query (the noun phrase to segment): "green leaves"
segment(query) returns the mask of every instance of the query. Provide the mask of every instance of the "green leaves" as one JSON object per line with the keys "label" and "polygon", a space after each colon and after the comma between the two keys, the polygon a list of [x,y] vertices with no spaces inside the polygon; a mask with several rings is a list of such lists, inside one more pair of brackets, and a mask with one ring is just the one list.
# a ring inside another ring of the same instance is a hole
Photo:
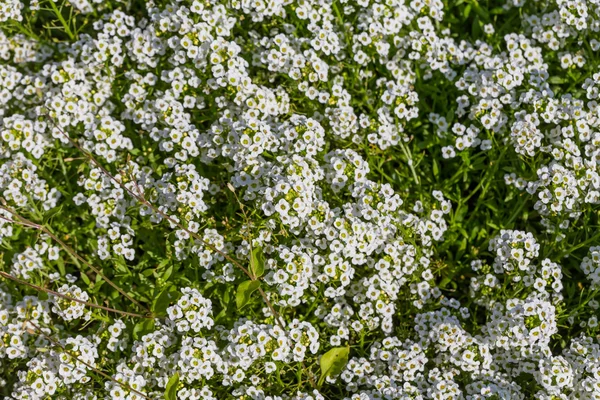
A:
{"label": "green leaves", "polygon": [[179,374],[175,373],[169,380],[166,386],[164,394],[164,399],[167,400],[177,400],[177,389],[179,382]]}
{"label": "green leaves", "polygon": [[258,278],[264,274],[264,255],[261,247],[256,247],[251,250],[250,261],[250,274],[252,279],[243,282],[238,286],[236,294],[236,303],[238,310],[244,307],[249,302],[252,295],[260,286],[261,284]]}
{"label": "green leaves", "polygon": [[328,376],[332,376],[340,374],[348,361],[349,351],[349,346],[345,347],[339,347],[333,348],[326,353],[322,356],[319,362],[320,363],[321,375],[316,386],[321,387],[324,381]]}
{"label": "green leaves", "polygon": [[260,286],[260,282],[256,280],[249,280],[241,283],[238,287],[236,295],[236,302],[238,310],[245,306],[249,301],[253,292],[257,290]]}

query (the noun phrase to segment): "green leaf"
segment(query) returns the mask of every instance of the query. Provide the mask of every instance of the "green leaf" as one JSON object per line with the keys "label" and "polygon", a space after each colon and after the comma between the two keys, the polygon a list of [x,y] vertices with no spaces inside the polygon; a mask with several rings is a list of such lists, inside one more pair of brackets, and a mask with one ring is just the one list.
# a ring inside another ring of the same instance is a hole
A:
{"label": "green leaf", "polygon": [[171,261],[168,257],[160,262],[156,268],[159,269],[161,269],[167,266]]}
{"label": "green leaf", "polygon": [[226,306],[230,303],[231,299],[231,290],[228,288],[227,288],[223,291],[222,295],[221,300],[222,298],[222,303]]}
{"label": "green leaf", "polygon": [[471,10],[472,7],[469,3],[463,10],[463,19],[465,20],[469,17]]}
{"label": "green leaf", "polygon": [[141,337],[148,333],[152,332],[155,328],[155,324],[154,319],[149,318],[141,321],[136,324],[133,329],[133,338],[137,340],[141,339]]}
{"label": "green leaf", "polygon": [[237,308],[240,309],[246,305],[249,301],[253,292],[257,290],[261,286],[259,281],[248,280],[241,283],[238,287],[236,295],[236,300]]}
{"label": "green leaf", "polygon": [[167,281],[171,276],[173,272],[173,266],[171,265],[163,274],[162,279],[165,281]]}
{"label": "green leaf", "polygon": [[481,35],[483,31],[482,31],[480,22],[480,18],[477,14],[474,19],[471,25],[471,35],[473,39],[478,39]]}
{"label": "green leaf", "polygon": [[223,307],[219,313],[215,316],[214,320],[217,325],[228,325],[233,322],[236,318],[236,306],[233,301]]}
{"label": "green leaf", "polygon": [[439,288],[444,289],[449,285],[453,288],[451,289],[455,289],[457,288],[457,284],[456,283],[453,279],[454,275],[446,277],[440,282]]}
{"label": "green leaf", "polygon": [[114,262],[113,264],[116,271],[121,274],[126,276],[131,275],[131,273],[124,260],[122,257],[116,257],[118,258],[114,258]]}
{"label": "green leaf", "polygon": [[57,265],[61,276],[65,276],[66,275],[66,271],[63,259],[61,258],[63,257],[59,257],[57,261]]}
{"label": "green leaf", "polygon": [[453,121],[455,114],[455,107],[453,107],[448,109],[448,112],[447,112],[445,117],[448,123],[450,123]]}
{"label": "green leaf", "polygon": [[480,6],[476,3],[474,3],[474,7],[473,7],[475,11],[481,19],[482,20],[487,22],[488,20],[489,22],[489,15],[488,11]]}
{"label": "green leaf", "polygon": [[154,274],[154,269],[150,268],[147,269],[141,272],[142,275],[146,277],[149,277]]}
{"label": "green leaf", "polygon": [[43,223],[44,225],[47,224],[50,219],[61,212],[64,205],[65,204],[61,204],[60,206],[49,211],[44,214],[43,219]]}
{"label": "green leaf", "polygon": [[177,389],[179,382],[179,375],[177,371],[171,378],[170,378],[166,386],[164,394],[164,399],[167,400],[177,400]]}
{"label": "green leaf", "polygon": [[162,316],[166,315],[166,310],[175,299],[175,297],[171,291],[173,286],[169,286],[166,290],[161,291],[159,295],[155,297],[152,303],[152,310],[154,314],[158,316]]}
{"label": "green leaf", "polygon": [[548,81],[549,83],[554,84],[562,84],[568,81],[564,78],[559,76],[553,76],[548,79]]}
{"label": "green leaf", "polygon": [[81,273],[80,276],[80,277],[88,287],[89,286],[91,285],[91,282],[89,278],[85,273]]}
{"label": "green leaf", "polygon": [[337,347],[330,350],[322,356],[319,362],[320,363],[321,375],[317,385],[320,388],[326,377],[337,375],[341,373],[348,361],[349,351],[349,347]]}
{"label": "green leaf", "polygon": [[258,278],[264,274],[264,266],[265,262],[264,259],[264,255],[261,247],[254,247],[251,252],[250,264],[250,268],[254,278]]}

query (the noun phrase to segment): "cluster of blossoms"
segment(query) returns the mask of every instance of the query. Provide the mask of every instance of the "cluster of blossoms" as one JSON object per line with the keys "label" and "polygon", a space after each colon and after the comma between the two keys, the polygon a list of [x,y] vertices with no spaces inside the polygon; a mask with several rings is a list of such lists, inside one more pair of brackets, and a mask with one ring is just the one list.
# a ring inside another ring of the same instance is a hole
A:
{"label": "cluster of blossoms", "polygon": [[177,304],[167,309],[168,316],[171,321],[175,322],[177,331],[182,332],[186,332],[191,330],[195,332],[199,332],[204,328],[209,329],[213,326],[214,322],[211,317],[212,309],[210,300],[204,298],[197,290],[188,288],[181,288],[182,297],[177,302]]}
{"label": "cluster of blossoms", "polygon": [[[441,0],[274,1],[167,0],[140,2],[85,0],[0,1],[0,226],[2,278],[11,283],[0,285],[0,394],[11,400],[74,399],[88,400],[197,399],[316,400],[329,399],[600,399],[600,345],[597,340],[599,303],[593,296],[569,311],[570,260],[551,250],[579,220],[594,215],[600,202],[600,73],[594,70],[593,52],[599,50],[600,15],[596,1],[509,2],[494,14],[513,13],[523,22],[516,32],[485,23],[479,39],[453,31],[452,13]],[[527,198],[541,228],[496,229],[467,262],[441,250],[450,236],[473,237],[460,224],[469,201],[422,177],[423,158],[410,151],[427,141],[419,150],[437,152],[434,176],[474,153],[518,161],[500,165],[502,191]],[[593,291],[600,287],[600,248],[587,241],[576,272],[588,279],[579,284]],[[389,173],[386,163],[404,159],[410,177]],[[444,280],[446,272],[460,264],[468,268]],[[438,92],[449,89],[442,97],[450,106],[441,114]],[[577,336],[561,327],[563,320],[577,327]],[[564,85],[556,70],[573,80]]]}
{"label": "cluster of blossoms", "polygon": [[587,277],[591,282],[593,288],[598,288],[600,285],[600,247],[590,247],[588,255],[582,260],[581,264],[581,268]]}
{"label": "cluster of blossoms", "polygon": [[66,284],[57,289],[59,294],[67,297],[60,297],[55,300],[55,304],[52,308],[52,311],[58,314],[62,318],[67,321],[81,318],[85,320],[90,320],[90,315],[89,310],[86,310],[83,302],[87,302],[89,299],[89,295],[84,291],[75,285],[70,286]]}
{"label": "cluster of blossoms", "polygon": [[472,269],[479,275],[471,279],[471,287],[472,293],[478,293],[476,300],[482,304],[494,305],[490,298],[498,298],[498,289],[509,283],[516,284],[522,283],[524,287],[536,290],[537,295],[548,299],[552,298],[553,302],[558,303],[563,299],[561,292],[563,288],[562,279],[563,275],[561,267],[546,257],[538,266],[539,245],[531,233],[516,231],[506,231],[502,230],[500,235],[490,240],[489,249],[495,256],[494,261],[491,267],[480,260],[475,260],[471,264]]}
{"label": "cluster of blossoms", "polygon": [[[45,258],[49,261],[60,259],[60,247],[51,245],[51,242],[47,236],[45,241],[36,243],[34,247],[28,247],[22,252],[15,252],[11,260],[12,264],[11,273],[17,277],[30,278],[30,275],[36,271],[43,270],[44,266]],[[8,220],[12,220],[12,215],[5,211],[5,222]],[[11,236],[9,234],[5,236]]]}

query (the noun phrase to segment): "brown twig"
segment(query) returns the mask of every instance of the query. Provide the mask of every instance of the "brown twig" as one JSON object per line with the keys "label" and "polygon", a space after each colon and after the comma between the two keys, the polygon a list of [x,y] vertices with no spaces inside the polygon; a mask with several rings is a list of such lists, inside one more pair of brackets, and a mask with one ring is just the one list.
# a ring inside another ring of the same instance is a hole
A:
{"label": "brown twig", "polygon": [[151,313],[151,310],[144,306],[134,299],[107,277],[98,269],[88,262],[64,242],[43,225],[38,224],[31,221],[20,215],[15,211],[5,206],[0,206],[1,209],[9,213],[19,220],[10,219],[0,216],[1,219],[40,231],[46,234],[65,249],[69,254],[87,266],[100,276],[110,285],[114,288],[121,294],[139,307]]}
{"label": "brown twig", "polygon": [[144,318],[153,318],[150,316],[146,316],[139,314],[123,311],[100,305],[82,300],[62,294],[52,290],[41,287],[20,279],[9,274],[3,271],[0,271],[0,276],[5,278],[30,287],[38,291],[41,291],[59,297],[72,301],[80,303],[90,307],[100,309],[111,312],[133,317]]}
{"label": "brown twig", "polygon": [[107,374],[86,362],[82,360],[75,355],[64,347],[61,343],[53,339],[44,332],[43,332],[41,328],[30,320],[26,321],[33,326],[37,331],[49,341],[56,346],[60,347],[67,355],[83,364],[91,370],[96,373],[116,383],[120,386],[127,390],[131,391],[139,395],[148,400],[154,400],[149,397],[141,392],[134,389],[129,385],[125,383],[119,381]]}

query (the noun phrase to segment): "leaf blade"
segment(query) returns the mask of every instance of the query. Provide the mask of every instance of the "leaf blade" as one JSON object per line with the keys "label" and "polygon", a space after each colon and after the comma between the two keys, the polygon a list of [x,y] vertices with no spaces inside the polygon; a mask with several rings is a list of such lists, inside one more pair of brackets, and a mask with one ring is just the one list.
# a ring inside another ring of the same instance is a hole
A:
{"label": "leaf blade", "polygon": [[344,347],[337,347],[331,349],[323,355],[319,361],[321,371],[321,375],[317,385],[320,387],[323,383],[325,379],[329,376],[340,374],[348,361],[349,351],[349,347],[348,346]]}
{"label": "leaf blade", "polygon": [[169,380],[167,383],[164,394],[164,399],[167,400],[177,400],[177,387],[179,383],[179,374],[177,371]]}
{"label": "leaf blade", "polygon": [[255,280],[260,277],[264,274],[264,256],[261,246],[252,249],[251,253],[250,264],[250,268]]}
{"label": "leaf blade", "polygon": [[236,294],[236,303],[238,310],[244,307],[249,301],[253,292],[257,290],[260,286],[260,282],[256,280],[249,280],[241,283],[238,287]]}

